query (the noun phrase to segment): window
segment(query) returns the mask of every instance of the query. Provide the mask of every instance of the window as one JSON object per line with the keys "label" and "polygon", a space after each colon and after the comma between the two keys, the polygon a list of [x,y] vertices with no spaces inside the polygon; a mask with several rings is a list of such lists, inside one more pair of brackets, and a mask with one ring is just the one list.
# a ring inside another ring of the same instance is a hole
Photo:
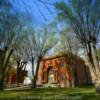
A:
{"label": "window", "polygon": [[64,62],[60,63],[60,67],[64,67],[64,63],[62,63]]}

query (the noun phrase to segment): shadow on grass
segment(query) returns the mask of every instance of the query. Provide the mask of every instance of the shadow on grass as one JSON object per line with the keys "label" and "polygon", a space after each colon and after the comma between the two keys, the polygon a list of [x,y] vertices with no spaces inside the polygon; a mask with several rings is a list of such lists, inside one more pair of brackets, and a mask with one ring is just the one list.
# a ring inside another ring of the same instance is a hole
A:
{"label": "shadow on grass", "polygon": [[95,91],[95,90],[92,86],[86,87],[87,86],[80,88],[81,87],[73,88],[40,88],[24,90],[12,90],[8,91],[0,92],[0,100],[5,100],[5,98],[8,100],[100,100],[100,94],[96,94]]}

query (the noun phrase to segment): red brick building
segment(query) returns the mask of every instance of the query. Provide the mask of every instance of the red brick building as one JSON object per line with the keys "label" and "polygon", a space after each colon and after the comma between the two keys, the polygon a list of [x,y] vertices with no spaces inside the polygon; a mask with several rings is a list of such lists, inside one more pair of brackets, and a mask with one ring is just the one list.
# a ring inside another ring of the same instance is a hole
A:
{"label": "red brick building", "polygon": [[[91,80],[89,70],[87,66],[85,64],[84,60],[79,57],[78,58],[77,55],[75,59],[75,55],[70,54],[72,55],[71,56],[63,54],[60,55],[54,56],[45,58],[41,61],[38,74],[37,85],[42,84],[40,85],[50,84],[48,85],[53,84],[57,85],[55,86],[65,87],[69,87],[73,85],[89,84],[91,83]],[[73,59],[74,58],[74,61]]]}
{"label": "red brick building", "polygon": [[[16,84],[17,83],[17,79],[16,70],[14,68],[10,67],[10,68],[7,75],[6,80],[6,84]],[[22,70],[20,73],[20,76],[19,83],[23,83],[24,81],[25,76],[27,75],[27,71],[26,70]]]}
{"label": "red brick building", "polygon": [[6,80],[6,84],[15,84],[16,82],[16,74],[14,69],[12,68],[10,68],[7,75]]}

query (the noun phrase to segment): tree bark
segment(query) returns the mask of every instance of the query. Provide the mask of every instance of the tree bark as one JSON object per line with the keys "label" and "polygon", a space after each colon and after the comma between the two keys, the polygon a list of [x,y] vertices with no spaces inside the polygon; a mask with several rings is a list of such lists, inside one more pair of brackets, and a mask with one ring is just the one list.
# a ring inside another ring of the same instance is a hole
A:
{"label": "tree bark", "polygon": [[93,64],[94,63],[90,61],[92,60],[89,59],[91,59],[88,52],[89,52],[88,49],[89,48],[84,47],[84,51],[85,59],[84,59],[86,63],[86,64],[89,68],[91,75],[91,77],[94,84],[95,77],[96,79],[95,70]]}
{"label": "tree bark", "polygon": [[0,80],[0,91],[3,91],[4,89],[4,84],[3,80]]}
{"label": "tree bark", "polygon": [[34,60],[33,56],[31,60],[32,66],[32,87],[34,87]]}
{"label": "tree bark", "polygon": [[[100,93],[100,73],[98,61],[96,55],[97,57],[96,52],[96,48],[91,45],[90,49],[93,51],[90,52],[89,50],[89,53],[92,53],[90,54],[88,54],[88,50],[86,49],[88,48],[84,48],[85,58],[86,63],[89,68],[91,75],[92,81],[95,86],[96,92]],[[91,55],[93,56],[90,56]]]}
{"label": "tree bark", "polygon": [[94,45],[92,45],[92,49],[93,53],[92,55],[95,67],[97,76],[100,76],[100,68],[98,59],[97,54],[96,46]]}
{"label": "tree bark", "polygon": [[[7,57],[7,59],[4,59],[3,63],[2,64],[2,70],[0,80],[0,90],[3,91],[4,87],[4,82],[7,75],[8,69],[7,70],[8,66],[9,60],[13,52],[13,49],[11,49]],[[4,63],[4,61],[5,61],[5,62]]]}
{"label": "tree bark", "polygon": [[17,86],[19,86],[19,70],[20,64],[20,60],[18,60],[17,63],[17,69],[16,78]]}
{"label": "tree bark", "polygon": [[[25,62],[21,62],[21,59],[17,61],[17,73],[16,77],[17,81],[16,79],[17,83],[17,86],[19,86],[19,83],[22,83],[21,77],[24,77],[22,76],[21,76],[23,67],[25,71],[26,65],[26,63]],[[25,65],[25,69],[24,67]]]}
{"label": "tree bark", "polygon": [[100,69],[99,62],[97,57],[97,53],[96,46],[94,45],[92,45],[92,49],[93,53],[92,55],[95,67],[96,73],[96,78],[98,79],[95,80],[95,84],[96,92],[99,93],[100,93]]}
{"label": "tree bark", "polygon": [[41,59],[39,57],[37,61],[36,72],[34,76],[33,84],[33,88],[36,88],[36,82],[37,80],[39,67]]}

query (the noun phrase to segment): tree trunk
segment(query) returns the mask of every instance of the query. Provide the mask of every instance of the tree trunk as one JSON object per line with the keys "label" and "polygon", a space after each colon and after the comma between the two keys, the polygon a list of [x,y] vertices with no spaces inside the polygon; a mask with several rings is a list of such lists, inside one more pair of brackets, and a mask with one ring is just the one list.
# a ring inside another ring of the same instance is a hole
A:
{"label": "tree trunk", "polygon": [[77,70],[77,65],[73,67],[75,67],[74,71],[75,69],[74,73],[75,77],[75,81],[74,79],[75,83],[75,86],[78,86],[78,81]]}
{"label": "tree trunk", "polygon": [[0,83],[0,91],[3,91],[4,89],[4,78],[5,77],[1,76]]}
{"label": "tree trunk", "polygon": [[0,82],[0,91],[3,91],[4,89],[4,84],[1,80]]}
{"label": "tree trunk", "polygon": [[74,82],[76,87],[77,85],[78,87],[78,81],[77,68],[77,52],[76,55],[74,57],[74,79],[75,77],[74,81],[76,82]]}
{"label": "tree trunk", "polygon": [[91,76],[93,82],[93,84],[95,79],[96,79],[95,75],[95,71],[93,65],[90,61],[91,61],[90,58],[90,56],[89,56],[87,48],[84,48],[84,53],[85,57],[84,61],[85,59],[86,64],[89,68]]}
{"label": "tree trunk", "polygon": [[[23,79],[22,79],[23,76],[21,76],[22,75],[22,71],[25,70],[26,67],[26,62],[21,62],[21,59],[19,61],[17,61],[17,75],[16,75],[16,78],[17,78],[17,86],[19,86],[19,83],[22,83],[23,81],[22,81]],[[25,67],[24,66],[25,66]],[[23,69],[24,68],[24,69]]]}
{"label": "tree trunk", "polygon": [[17,69],[16,78],[17,86],[19,86],[19,75],[20,77],[19,73],[20,75],[19,71],[20,65],[20,60],[18,60],[17,63]]}
{"label": "tree trunk", "polygon": [[98,59],[97,55],[97,51],[95,45],[93,45],[92,48],[93,54],[92,55],[95,67],[97,76],[99,76],[100,78],[100,68]]}
{"label": "tree trunk", "polygon": [[[100,93],[100,79],[99,66],[97,63],[99,62],[97,62],[96,53],[94,49],[96,49],[91,47],[92,50],[91,55],[93,56],[90,56],[89,57],[87,48],[84,48],[85,58],[86,63],[89,68],[91,75],[92,81],[95,86],[96,92]],[[89,51],[89,53],[90,53],[90,52]],[[92,59],[92,60],[91,61],[91,59]],[[91,62],[92,61],[94,62]]]}
{"label": "tree trunk", "polygon": [[34,60],[33,56],[31,60],[32,66],[32,87],[34,87]]}
{"label": "tree trunk", "polygon": [[41,59],[40,61],[39,57],[37,61],[36,72],[34,76],[33,84],[33,88],[36,88],[36,83],[38,75],[38,72]]}
{"label": "tree trunk", "polygon": [[99,62],[97,57],[97,53],[96,46],[94,45],[92,45],[92,49],[93,53],[92,55],[95,67],[96,73],[96,78],[98,79],[95,80],[95,84],[96,92],[99,93],[100,93],[100,69]]}
{"label": "tree trunk", "polygon": [[8,72],[8,68],[7,70],[8,66],[9,60],[13,52],[13,50],[12,48],[7,56],[7,58],[3,59],[5,60],[1,62],[3,62],[2,65],[2,71],[0,79],[0,90],[3,91],[4,87],[4,82]]}

